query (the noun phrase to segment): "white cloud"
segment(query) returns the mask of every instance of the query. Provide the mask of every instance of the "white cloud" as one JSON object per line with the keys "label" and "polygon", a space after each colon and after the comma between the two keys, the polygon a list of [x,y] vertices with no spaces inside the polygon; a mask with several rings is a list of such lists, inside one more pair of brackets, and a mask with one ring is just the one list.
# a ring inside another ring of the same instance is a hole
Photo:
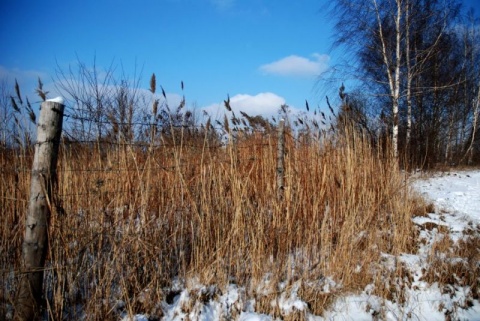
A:
{"label": "white cloud", "polygon": [[139,98],[147,103],[147,105],[151,105],[154,100],[158,100],[160,104],[167,104],[172,111],[177,109],[184,97],[177,93],[166,92],[166,99],[164,98],[162,93],[157,90],[155,94],[153,94],[147,89],[141,88],[131,89],[136,92],[136,94]]}
{"label": "white cloud", "polygon": [[210,0],[211,3],[216,7],[221,10],[227,9],[232,7],[235,1],[236,0]]}
{"label": "white cloud", "polygon": [[[62,81],[72,87],[77,93],[81,92],[84,98],[94,99],[95,95],[95,88],[81,81],[79,74],[69,74],[68,70],[64,80],[53,79],[44,72],[35,70],[26,70],[15,68],[6,68],[0,64],[0,81],[6,81],[7,94],[14,94],[14,85],[15,79],[17,80],[21,91],[22,98],[28,97],[32,103],[39,102],[39,98],[35,91],[38,85],[39,76],[43,83],[43,89],[47,94],[47,99],[59,96],[63,97],[67,106],[72,108],[76,107],[75,102],[68,91],[56,87]],[[135,95],[138,99],[138,109],[149,113],[154,100],[158,99],[161,107],[166,103],[172,111],[175,111],[183,100],[183,95],[171,92],[166,92],[166,100],[162,94],[160,88],[157,88],[157,92],[153,95],[148,89],[142,88],[135,88],[129,87],[129,95]],[[96,71],[99,82],[97,89],[100,94],[104,95],[105,99],[114,97],[118,89],[113,80],[118,79],[115,75],[108,76],[107,72],[103,70]],[[93,76],[94,70],[89,68],[85,71]],[[113,77],[107,79],[105,77]]]}
{"label": "white cloud", "polygon": [[16,79],[19,84],[22,96],[27,96],[31,97],[34,95],[34,91],[37,86],[39,77],[44,82],[49,81],[49,77],[45,72],[34,70],[24,70],[16,68],[7,68],[0,65],[0,80],[6,81],[9,88],[6,89],[13,91],[15,81]]}
{"label": "white cloud", "polygon": [[17,79],[18,82],[25,81],[33,81],[31,80],[37,81],[39,76],[41,78],[46,78],[46,74],[44,72],[35,70],[24,70],[16,68],[14,68],[10,69],[0,65],[0,78],[7,78],[9,81]]}
{"label": "white cloud", "polygon": [[314,53],[311,58],[307,58],[295,55],[291,55],[276,61],[260,66],[259,69],[265,74],[269,74],[285,76],[318,76],[327,70],[329,66],[328,64],[330,59],[329,55]]}
{"label": "white cloud", "polygon": [[[268,117],[272,115],[276,115],[281,105],[286,103],[285,99],[282,97],[270,92],[262,92],[264,93],[259,93],[253,96],[248,94],[240,94],[230,97],[230,105],[237,116],[240,117],[240,110],[252,116],[261,115],[265,117]],[[221,103],[216,103],[203,108],[201,109],[207,112],[214,119],[221,119],[226,111],[223,102]]]}

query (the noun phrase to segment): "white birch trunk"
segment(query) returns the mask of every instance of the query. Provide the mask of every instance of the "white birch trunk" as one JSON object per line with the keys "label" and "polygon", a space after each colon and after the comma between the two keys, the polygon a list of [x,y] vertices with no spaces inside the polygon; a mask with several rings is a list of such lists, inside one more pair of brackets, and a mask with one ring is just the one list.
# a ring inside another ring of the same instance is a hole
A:
{"label": "white birch trunk", "polygon": [[[388,56],[387,51],[386,40],[383,33],[382,21],[380,15],[379,9],[376,0],[373,0],[376,12],[379,36],[382,46],[382,55],[385,66],[389,84],[390,94],[392,101],[392,115],[393,119],[392,130],[392,140],[393,156],[398,159],[398,121],[400,90],[400,78],[401,56],[401,19],[402,13],[401,0],[396,0],[397,8],[395,19],[396,36],[395,57],[394,61],[391,61]],[[393,67],[395,71],[391,71]]]}

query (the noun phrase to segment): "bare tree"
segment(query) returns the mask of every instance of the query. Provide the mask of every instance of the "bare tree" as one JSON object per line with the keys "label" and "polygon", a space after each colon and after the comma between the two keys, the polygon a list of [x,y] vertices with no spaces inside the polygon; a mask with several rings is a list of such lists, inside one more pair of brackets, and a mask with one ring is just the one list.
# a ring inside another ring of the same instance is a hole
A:
{"label": "bare tree", "polygon": [[[363,92],[367,92],[376,97],[377,115],[382,114],[389,117],[393,153],[397,158],[400,152],[404,152],[410,157],[414,155],[417,162],[427,161],[426,165],[433,165],[452,156],[455,148],[451,142],[459,138],[457,130],[459,119],[463,118],[463,127],[471,128],[473,118],[472,89],[461,91],[461,87],[476,88],[476,83],[472,86],[472,80],[477,79],[470,70],[475,70],[479,60],[470,53],[462,53],[461,28],[462,24],[460,20],[461,4],[456,0],[443,1],[433,0],[372,0],[366,1],[336,0],[331,12],[336,19],[336,46],[345,48],[350,57],[349,73],[353,72],[362,84]],[[469,37],[467,41],[471,52],[473,40]],[[464,143],[466,139],[460,139],[460,147]]]}
{"label": "bare tree", "polygon": [[471,164],[473,159],[473,148],[476,136],[476,134],[478,130],[478,122],[480,106],[480,82],[477,87],[477,97],[475,98],[473,110],[471,137],[467,150],[466,155],[468,155],[468,164]]}
{"label": "bare tree", "polygon": [[402,59],[401,43],[402,37],[401,22],[403,13],[402,0],[396,0],[392,10],[386,14],[392,16],[395,23],[395,54],[392,56],[387,50],[387,40],[383,32],[383,19],[381,17],[379,6],[377,4],[377,0],[372,0],[373,4],[374,4],[378,28],[378,35],[382,46],[381,51],[386,73],[388,78],[388,82],[392,106],[392,115],[393,119],[392,126],[392,138],[393,154],[396,159],[398,156],[398,127],[400,91],[400,78]]}
{"label": "bare tree", "polygon": [[10,130],[9,128],[13,118],[13,110],[10,104],[10,97],[12,96],[9,90],[8,82],[6,78],[2,78],[0,81],[0,141],[0,147],[5,148],[7,145],[7,140],[10,135]]}
{"label": "bare tree", "polygon": [[[394,156],[398,157],[398,135],[401,76],[402,58],[402,20],[404,15],[403,0],[389,0],[384,1],[374,0],[365,1],[343,0],[336,0],[332,13],[337,19],[336,29],[338,37],[336,43],[337,47],[343,45],[348,46],[350,51],[357,54],[357,60],[362,54],[366,55],[365,49],[373,51],[373,55],[381,62],[382,68],[374,71],[384,75],[367,79],[358,64],[350,67],[357,69],[357,75],[367,82],[373,80],[388,88],[388,96],[390,100],[392,120],[391,124],[393,152]],[[390,37],[394,33],[394,40]]]}
{"label": "bare tree", "polygon": [[114,96],[115,89],[114,84],[114,75],[115,69],[112,63],[106,70],[98,69],[95,58],[91,67],[78,60],[75,71],[71,65],[66,71],[57,65],[55,84],[61,95],[73,103],[73,108],[67,111],[76,116],[75,128],[73,128],[77,135],[82,135],[76,138],[82,140],[91,140],[103,138],[107,133],[107,127],[108,123],[107,119],[108,113],[107,108],[110,104]]}

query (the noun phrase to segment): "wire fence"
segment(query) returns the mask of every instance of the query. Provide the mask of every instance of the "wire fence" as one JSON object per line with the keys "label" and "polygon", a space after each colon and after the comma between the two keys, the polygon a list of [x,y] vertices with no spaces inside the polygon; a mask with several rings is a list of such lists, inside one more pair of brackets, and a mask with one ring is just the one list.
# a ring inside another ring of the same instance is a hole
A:
{"label": "wire fence", "polygon": [[[67,191],[62,188],[61,184],[55,195],[56,199],[65,200],[71,197],[94,197],[100,195],[122,195],[143,193],[144,189],[133,186],[126,188],[115,188],[115,180],[127,176],[133,176],[141,180],[144,172],[157,177],[171,173],[183,172],[198,173],[207,163],[211,166],[233,166],[252,165],[261,161],[264,153],[270,153],[272,174],[279,169],[275,166],[277,149],[277,124],[270,122],[262,128],[250,127],[245,119],[238,119],[233,113],[227,124],[215,120],[215,126],[210,123],[200,123],[184,122],[182,116],[179,122],[168,121],[164,124],[144,116],[143,121],[135,120],[125,121],[111,120],[105,114],[95,116],[88,110],[68,108],[63,115],[63,133],[60,148],[59,164],[56,170],[60,183],[65,176],[78,175],[83,176],[83,181],[90,185],[90,189]],[[29,151],[14,156],[24,157],[22,162],[3,157],[0,172],[1,176],[13,176],[16,181],[27,182],[32,174],[33,148]],[[290,129],[284,132],[285,139],[289,141],[288,149],[305,142],[299,131]],[[119,135],[113,137],[107,133],[115,128],[124,126],[125,131],[140,133],[147,130],[148,134],[140,138],[131,136],[129,140]],[[28,195],[12,197],[0,195],[0,200],[11,201],[28,202]],[[102,137],[99,132],[95,132],[97,126],[105,126],[105,132]],[[235,150],[235,158],[230,157],[226,149]],[[296,157],[295,162],[308,162],[308,160]],[[151,129],[155,129],[154,136],[149,136]],[[188,131],[196,131],[193,135],[187,136]],[[108,189],[103,186],[110,184]],[[308,124],[306,120],[301,125]]]}

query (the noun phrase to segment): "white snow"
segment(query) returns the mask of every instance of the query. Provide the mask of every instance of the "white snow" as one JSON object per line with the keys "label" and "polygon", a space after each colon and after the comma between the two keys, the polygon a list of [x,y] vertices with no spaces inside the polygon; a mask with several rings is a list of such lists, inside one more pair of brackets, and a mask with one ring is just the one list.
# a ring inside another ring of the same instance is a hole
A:
{"label": "white snow", "polygon": [[[411,272],[413,279],[411,285],[405,291],[405,299],[401,304],[396,300],[388,300],[373,295],[376,286],[370,284],[360,293],[338,297],[329,310],[321,316],[309,314],[307,305],[297,294],[299,285],[295,284],[287,291],[282,292],[271,305],[277,305],[283,315],[302,310],[309,321],[344,320],[363,320],[367,321],[382,320],[434,320],[445,320],[449,313],[452,320],[463,320],[480,321],[480,303],[476,300],[469,300],[471,307],[467,308],[466,300],[469,295],[470,287],[452,286],[452,291],[445,293],[437,283],[430,284],[422,280],[424,268],[428,263],[428,258],[433,242],[448,233],[454,242],[462,237],[464,231],[480,224],[480,170],[437,174],[427,179],[417,178],[413,181],[412,186],[435,204],[435,213],[430,213],[425,217],[415,217],[413,220],[416,225],[421,226],[427,223],[434,223],[435,228],[422,230],[419,237],[427,242],[422,242],[417,253],[404,253],[397,257],[387,254],[382,254],[382,261],[386,268],[394,268],[396,260],[402,261]],[[255,300],[245,297],[246,290],[231,284],[218,296],[206,303],[190,302],[194,296],[190,296],[187,289],[180,289],[172,304],[162,303],[165,314],[162,320],[167,321],[188,319],[192,320],[215,321],[225,318],[246,321],[271,321],[279,319],[272,316],[255,312]],[[266,275],[263,283],[258,286],[258,293],[268,292],[271,287],[269,275]],[[326,278],[323,291],[327,292],[338,286],[333,279]],[[209,291],[206,287],[195,282],[186,288],[195,291]],[[123,321],[135,320],[140,321],[147,320],[146,316],[137,313],[133,318],[124,317]],[[187,312],[183,311],[183,306],[194,306]]]}
{"label": "white snow", "polygon": [[135,315],[135,316],[131,318],[132,317],[125,316],[123,319],[122,317],[122,321],[148,321],[148,318],[146,316],[139,314]]}
{"label": "white snow", "polygon": [[[436,206],[441,208],[441,211],[451,214],[464,220],[470,220],[480,222],[480,171],[460,171],[438,174],[431,178],[424,180],[419,180],[414,183],[414,187],[423,193],[428,198],[433,201]],[[457,220],[450,220],[447,218],[449,224],[458,224]]]}
{"label": "white snow", "polygon": [[300,283],[297,282],[293,287],[291,291],[288,296],[287,292],[283,292],[280,296],[277,303],[280,308],[284,314],[289,314],[295,310],[302,311],[307,307],[307,304],[298,298],[297,293],[300,286]]}
{"label": "white snow", "polygon": [[48,102],[53,102],[57,103],[64,104],[64,98],[60,96],[50,99],[45,100]]}
{"label": "white snow", "polygon": [[262,314],[258,314],[250,312],[246,312],[244,313],[242,312],[239,318],[239,321],[271,321],[272,319],[270,316]]}

